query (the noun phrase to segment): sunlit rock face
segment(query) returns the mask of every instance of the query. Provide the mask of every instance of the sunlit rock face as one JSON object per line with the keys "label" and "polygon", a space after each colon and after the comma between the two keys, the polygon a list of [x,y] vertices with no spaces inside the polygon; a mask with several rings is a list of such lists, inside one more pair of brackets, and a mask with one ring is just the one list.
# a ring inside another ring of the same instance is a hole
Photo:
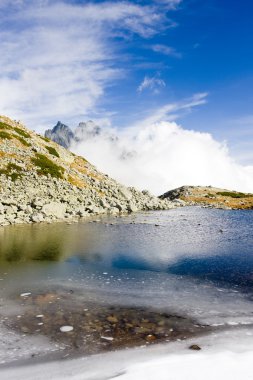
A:
{"label": "sunlit rock face", "polygon": [[58,121],[58,122],[52,130],[49,130],[51,129],[45,131],[45,137],[49,138],[53,141],[66,148],[69,148],[70,145],[72,140],[74,137],[74,135],[70,128],[66,125]]}

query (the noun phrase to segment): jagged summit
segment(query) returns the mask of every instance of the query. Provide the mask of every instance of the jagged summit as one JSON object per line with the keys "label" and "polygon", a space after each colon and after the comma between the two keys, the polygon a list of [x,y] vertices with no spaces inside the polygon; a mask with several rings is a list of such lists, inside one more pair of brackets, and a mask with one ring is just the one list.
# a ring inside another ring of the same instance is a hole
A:
{"label": "jagged summit", "polygon": [[72,140],[74,139],[74,134],[70,128],[66,125],[58,121],[57,123],[51,131],[50,129],[45,131],[45,137],[48,138],[62,146],[66,148],[69,148]]}
{"label": "jagged summit", "polygon": [[107,132],[109,131],[103,129],[91,120],[85,122],[80,122],[73,132],[70,127],[58,121],[57,125],[51,129],[46,130],[45,137],[49,138],[54,141],[66,148],[70,148],[71,145],[80,142],[85,141],[96,138],[101,138],[112,141],[117,141],[118,137],[112,132]]}
{"label": "jagged summit", "polygon": [[[58,219],[77,218],[94,214],[129,212],[141,210],[166,209],[174,207],[173,203],[167,200],[163,201],[145,192],[140,192],[133,188],[127,188],[99,171],[83,157],[74,154],[58,144],[29,130],[23,125],[4,116],[0,116],[0,225],[5,225],[18,223],[47,222]],[[61,131],[65,139],[70,128],[58,121],[53,132],[58,136]]]}

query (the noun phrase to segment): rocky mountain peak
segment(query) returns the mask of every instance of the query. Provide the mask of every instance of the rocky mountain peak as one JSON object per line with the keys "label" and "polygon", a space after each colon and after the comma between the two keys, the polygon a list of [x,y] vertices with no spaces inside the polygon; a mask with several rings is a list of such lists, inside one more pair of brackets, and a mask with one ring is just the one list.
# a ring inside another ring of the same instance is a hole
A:
{"label": "rocky mountain peak", "polygon": [[71,129],[66,125],[58,121],[56,125],[54,126],[52,130],[49,130],[51,129],[45,131],[45,137],[48,138],[53,141],[66,148],[69,148],[72,140],[74,139],[74,135]]}
{"label": "rocky mountain peak", "polygon": [[78,143],[80,142],[98,138],[100,137],[112,142],[118,142],[118,136],[110,131],[104,130],[99,126],[91,120],[90,120],[86,122],[80,122],[76,128],[72,132],[71,128],[64,124],[59,121],[56,126],[50,129],[45,132],[45,137],[49,138],[54,141],[66,148],[70,148],[71,144]]}

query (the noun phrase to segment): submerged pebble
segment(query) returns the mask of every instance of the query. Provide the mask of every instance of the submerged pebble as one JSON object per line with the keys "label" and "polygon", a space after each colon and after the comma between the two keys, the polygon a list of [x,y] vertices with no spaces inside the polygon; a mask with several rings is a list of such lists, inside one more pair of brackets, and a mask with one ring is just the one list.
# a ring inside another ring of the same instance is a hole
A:
{"label": "submerged pebble", "polygon": [[73,326],[62,326],[61,328],[60,326],[60,331],[63,332],[68,332],[73,331]]}

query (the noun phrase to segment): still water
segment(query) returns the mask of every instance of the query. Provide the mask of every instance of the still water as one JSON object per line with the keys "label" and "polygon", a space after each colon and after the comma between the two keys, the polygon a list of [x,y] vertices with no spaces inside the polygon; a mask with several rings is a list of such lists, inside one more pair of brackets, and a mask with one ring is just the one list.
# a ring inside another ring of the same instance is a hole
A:
{"label": "still water", "polygon": [[[200,324],[207,326],[250,326],[253,322],[253,224],[252,211],[232,211],[205,209],[193,207],[160,212],[139,213],[130,216],[99,218],[89,221],[72,224],[63,223],[13,226],[0,229],[0,287],[1,304],[0,309],[2,334],[6,334],[6,330],[16,329],[17,334],[29,332],[29,324],[32,323],[31,312],[41,313],[52,308],[56,300],[63,300],[58,308],[52,309],[51,314],[60,308],[64,315],[75,309],[75,314],[67,321],[81,325],[76,311],[88,304],[91,310],[90,321],[105,318],[99,314],[106,315],[108,305],[121,308],[118,313],[126,317],[127,311],[122,309],[128,307],[130,315],[139,313],[140,308],[144,308],[143,313],[151,309],[156,313],[161,311],[187,318],[183,330],[186,339],[185,325],[190,332],[195,333],[193,326]],[[43,334],[52,340],[58,321],[51,316],[50,329],[36,328],[37,335]],[[17,357],[21,357],[24,352],[29,353],[29,341],[17,354],[11,338],[6,344],[13,360]],[[63,344],[77,344],[73,334],[73,339]],[[23,321],[23,325],[13,322],[14,317]],[[39,342],[39,346],[46,349],[47,342]],[[102,328],[101,323],[97,322],[97,329]],[[158,318],[155,313],[150,320]],[[56,348],[63,342],[57,341]],[[26,344],[23,339],[20,345]],[[5,357],[2,351],[3,363]],[[25,293],[30,294],[22,298]]]}

